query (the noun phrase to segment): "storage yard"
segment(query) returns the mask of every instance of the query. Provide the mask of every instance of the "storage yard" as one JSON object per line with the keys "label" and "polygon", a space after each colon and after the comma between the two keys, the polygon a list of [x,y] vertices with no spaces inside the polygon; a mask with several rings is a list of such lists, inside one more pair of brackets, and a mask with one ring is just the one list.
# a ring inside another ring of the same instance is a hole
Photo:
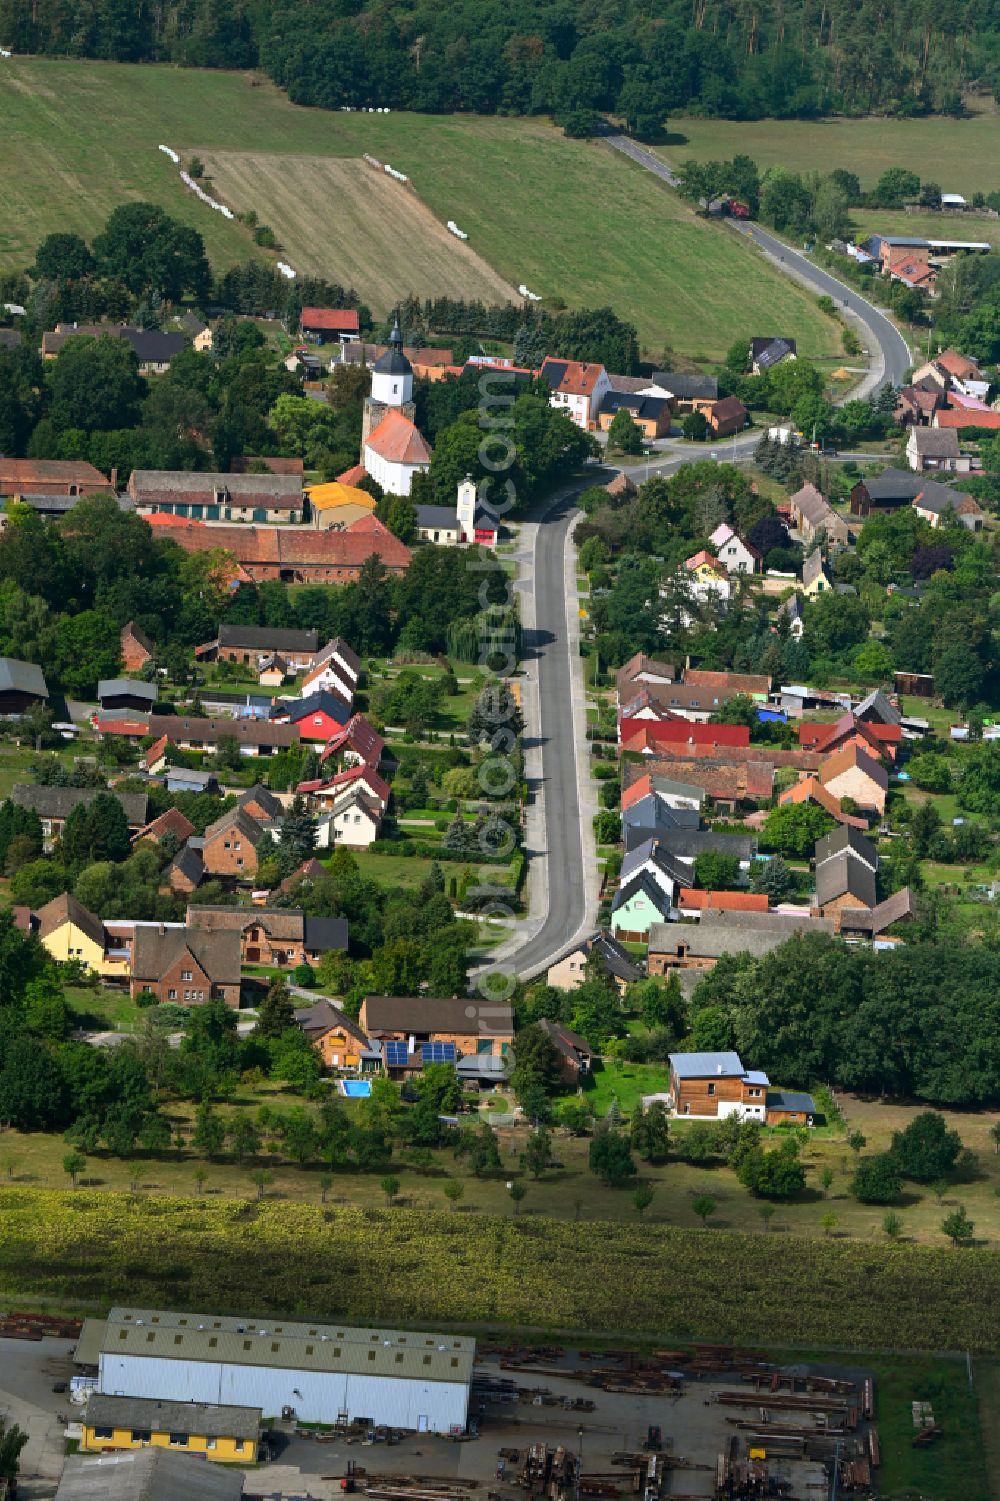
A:
{"label": "storage yard", "polygon": [[[941,1481],[946,1473],[958,1481],[966,1443],[978,1441],[943,1389],[928,1401],[923,1378],[900,1363],[877,1381],[862,1362],[781,1364],[762,1351],[704,1344],[645,1352],[482,1343],[478,1344],[471,1384],[468,1431],[461,1436],[401,1431],[360,1422],[315,1424],[279,1414],[262,1437],[260,1465],[246,1469],[245,1497],[291,1497],[330,1501],[348,1491],[380,1501],[517,1501],[526,1495],[560,1501],[638,1497],[643,1501],[735,1501],[772,1496],[827,1501],[836,1467],[838,1495],[877,1495],[884,1461],[887,1475],[924,1475],[929,1497],[959,1494]],[[67,1440],[77,1437],[88,1391],[68,1387],[93,1384],[94,1374],[72,1360],[80,1326],[66,1320],[8,1313],[0,1321],[0,1412],[9,1412],[33,1435],[22,1472],[22,1494],[31,1501],[47,1501],[55,1492]],[[966,1366],[953,1363],[959,1384],[966,1386]]]}

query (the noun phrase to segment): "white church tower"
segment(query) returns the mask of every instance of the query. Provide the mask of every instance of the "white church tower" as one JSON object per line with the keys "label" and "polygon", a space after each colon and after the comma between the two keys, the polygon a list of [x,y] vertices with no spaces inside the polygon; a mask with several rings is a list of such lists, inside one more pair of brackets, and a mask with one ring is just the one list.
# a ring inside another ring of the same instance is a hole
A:
{"label": "white church tower", "polygon": [[467,475],[465,479],[459,484],[457,494],[457,520],[460,533],[468,543],[475,540],[475,519],[478,502],[477,487],[471,476]]}
{"label": "white church tower", "polygon": [[413,375],[412,367],[403,350],[403,340],[397,313],[389,338],[388,350],[373,364],[371,399],[387,408],[402,408],[412,401]]}

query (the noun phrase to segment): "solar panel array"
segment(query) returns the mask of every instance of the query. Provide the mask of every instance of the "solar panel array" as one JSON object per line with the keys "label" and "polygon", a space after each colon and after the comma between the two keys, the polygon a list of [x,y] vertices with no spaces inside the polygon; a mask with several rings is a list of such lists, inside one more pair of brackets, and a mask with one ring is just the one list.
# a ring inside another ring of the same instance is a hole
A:
{"label": "solar panel array", "polygon": [[386,1040],[383,1045],[386,1067],[406,1067],[408,1060],[408,1049],[405,1041],[393,1040]]}
{"label": "solar panel array", "polygon": [[444,1062],[453,1064],[456,1060],[456,1045],[452,1042],[432,1042],[421,1045],[422,1065]]}

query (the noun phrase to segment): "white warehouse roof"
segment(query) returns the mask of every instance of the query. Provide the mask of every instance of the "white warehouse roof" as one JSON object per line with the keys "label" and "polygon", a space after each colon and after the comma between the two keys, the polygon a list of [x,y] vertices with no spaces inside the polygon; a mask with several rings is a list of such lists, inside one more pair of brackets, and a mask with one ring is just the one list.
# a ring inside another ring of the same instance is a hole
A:
{"label": "white warehouse roof", "polygon": [[104,1355],[125,1354],[129,1356],[391,1377],[470,1384],[475,1354],[475,1339],[463,1336],[304,1323],[281,1319],[249,1319],[172,1311],[116,1307],[108,1314],[99,1348]]}

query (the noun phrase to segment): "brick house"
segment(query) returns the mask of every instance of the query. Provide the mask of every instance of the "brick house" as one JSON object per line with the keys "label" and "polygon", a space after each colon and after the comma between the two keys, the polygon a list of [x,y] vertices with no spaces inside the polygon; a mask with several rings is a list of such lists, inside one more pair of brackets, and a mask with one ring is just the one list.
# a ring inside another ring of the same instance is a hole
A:
{"label": "brick house", "polygon": [[122,629],[120,639],[120,652],[126,674],[138,673],[152,659],[154,646],[148,635],[133,621],[129,621]]}
{"label": "brick house", "polygon": [[[11,790],[11,800],[17,805],[32,809],[41,821],[44,841],[47,848],[58,838],[69,815],[77,806],[91,804],[102,789],[94,788],[78,788],[16,783]],[[113,793],[124,809],[130,830],[134,833],[145,827],[147,820],[147,797],[145,793]]]}
{"label": "brick house", "polygon": [[880,762],[870,753],[854,745],[846,745],[824,759],[819,769],[818,778],[821,784],[840,801],[849,796],[861,808],[874,809],[880,816],[884,813],[888,789],[888,774]]}
{"label": "brick house", "polygon": [[219,626],[216,655],[219,660],[248,664],[256,666],[262,657],[280,655],[292,673],[297,674],[308,668],[317,650],[318,636],[316,631],[288,629],[273,627],[223,623]]}
{"label": "brick house", "polygon": [[143,991],[152,991],[160,1004],[196,1005],[219,998],[235,1010],[240,1006],[240,936],[234,931],[208,932],[160,924],[136,924],[133,947],[130,989],[133,999]]}
{"label": "brick house", "polygon": [[736,434],[747,426],[749,414],[745,405],[734,395],[712,402],[705,414],[709,430],[714,438],[719,439]]}
{"label": "brick house", "polygon": [[594,1051],[583,1037],[573,1031],[560,1022],[543,1019],[538,1022],[539,1029],[547,1036],[558,1056],[561,1078],[566,1085],[575,1089],[591,1073]]}
{"label": "brick house", "polygon": [[415,997],[397,997],[368,995],[362,1002],[358,1021],[362,1030],[373,1043],[391,1041],[405,1043],[407,1050],[407,1063],[387,1065],[392,1072],[418,1070],[422,1065],[421,1046],[431,1043],[451,1043],[457,1056],[470,1055],[505,1056],[513,1043],[514,1032],[513,1015],[510,1005],[461,998]]}
{"label": "brick house", "polygon": [[240,881],[251,879],[256,873],[258,865],[257,846],[265,832],[263,827],[243,809],[234,807],[206,829],[202,849],[205,871],[212,876]]}
{"label": "brick house", "polygon": [[348,925],[344,918],[315,918],[307,916],[300,909],[264,907],[249,908],[218,905],[192,905],[187,908],[186,921],[190,928],[211,932],[233,931],[239,935],[242,963],[292,969],[301,962],[317,962],[328,950],[347,951]]}
{"label": "brick house", "polygon": [[195,833],[195,826],[179,808],[172,807],[138,831],[134,838],[134,843],[144,839],[159,844],[169,835],[175,838],[178,844],[182,844]]}
{"label": "brick house", "polygon": [[204,879],[205,869],[204,861],[201,851],[188,844],[176,855],[168,867],[161,884],[177,895],[187,896],[194,892]]}
{"label": "brick house", "polygon": [[262,784],[256,783],[238,798],[236,806],[262,825],[271,822],[278,821],[283,817],[284,807],[279,798]]}
{"label": "brick house", "polygon": [[190,553],[223,549],[235,557],[241,577],[256,581],[277,580],[287,583],[343,583],[356,581],[367,558],[375,555],[390,574],[399,575],[407,570],[412,554],[374,515],[363,518],[343,532],[299,527],[236,524],[211,524],[156,512],[147,519],[157,534],[168,538]]}
{"label": "brick house", "polygon": [[361,1028],[325,997],[311,1005],[296,1009],[294,1019],[307,1038],[318,1048],[325,1068],[346,1071],[360,1072],[369,1060],[374,1062],[369,1041]]}

